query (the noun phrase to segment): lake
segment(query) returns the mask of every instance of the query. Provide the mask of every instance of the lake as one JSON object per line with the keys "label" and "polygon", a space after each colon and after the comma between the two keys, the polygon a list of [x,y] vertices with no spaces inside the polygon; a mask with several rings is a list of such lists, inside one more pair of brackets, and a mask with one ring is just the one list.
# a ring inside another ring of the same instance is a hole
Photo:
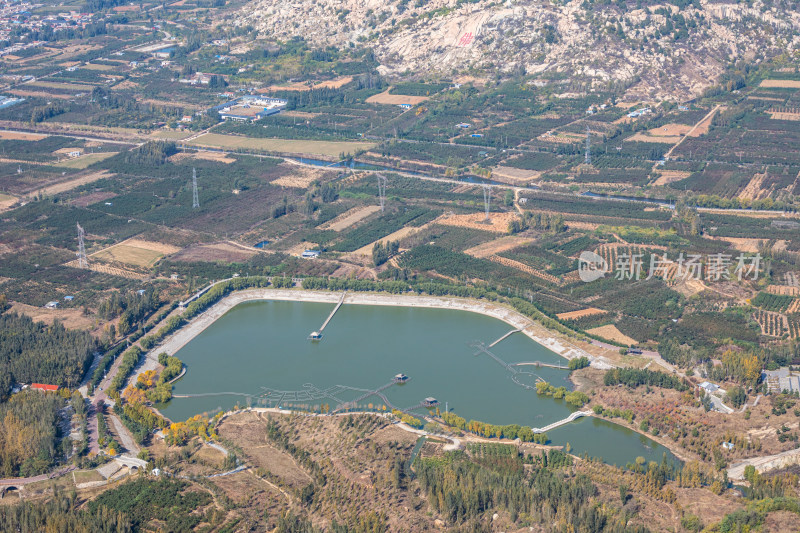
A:
{"label": "lake", "polygon": [[[521,333],[514,333],[489,349],[499,360],[476,349],[475,342],[488,346],[514,328],[500,320],[468,311],[344,304],[326,327],[322,341],[309,341],[307,335],[321,326],[335,305],[331,304],[269,300],[238,304],[175,354],[187,365],[187,374],[174,384],[173,395],[201,395],[185,398],[177,397],[160,409],[173,420],[183,420],[195,414],[245,405],[314,408],[327,403],[333,411],[338,405],[358,399],[359,406],[412,408],[418,416],[428,411],[419,404],[428,396],[462,417],[500,425],[515,424],[542,427],[564,418],[575,410],[563,401],[537,395],[535,390],[517,384],[533,385],[538,377],[556,386],[570,386],[567,370],[532,366],[508,367],[502,365],[528,361],[565,364],[564,359]],[[574,453],[603,458],[606,462],[623,465],[640,456],[659,462],[667,449],[646,437],[610,422],[587,418],[547,432],[553,444],[570,444]],[[410,379],[404,384],[392,384],[393,377],[401,372]],[[382,398],[369,392],[381,389]]]}

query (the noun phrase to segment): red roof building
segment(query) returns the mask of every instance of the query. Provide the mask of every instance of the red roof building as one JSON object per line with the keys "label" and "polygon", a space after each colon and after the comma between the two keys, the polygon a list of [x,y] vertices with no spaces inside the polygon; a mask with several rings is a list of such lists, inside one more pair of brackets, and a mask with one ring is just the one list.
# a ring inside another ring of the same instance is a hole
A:
{"label": "red roof building", "polygon": [[50,391],[54,392],[58,390],[59,387],[56,385],[33,383],[31,386],[32,389],[34,389],[46,391]]}

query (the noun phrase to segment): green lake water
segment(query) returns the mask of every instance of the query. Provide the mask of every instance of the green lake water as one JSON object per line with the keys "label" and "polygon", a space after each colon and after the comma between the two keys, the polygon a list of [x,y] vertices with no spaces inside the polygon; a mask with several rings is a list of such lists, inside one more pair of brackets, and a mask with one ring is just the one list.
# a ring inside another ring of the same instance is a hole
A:
{"label": "green lake water", "polygon": [[[561,400],[542,397],[512,381],[512,372],[495,360],[470,345],[481,341],[487,346],[514,328],[499,320],[467,311],[385,306],[343,305],[326,328],[321,342],[308,341],[309,333],[319,328],[333,308],[334,304],[278,301],[256,301],[237,305],[175,354],[187,365],[187,374],[174,384],[173,395],[206,395],[174,399],[160,410],[173,420],[182,420],[199,413],[238,406],[316,406],[326,403],[334,409],[340,401],[350,401],[389,384],[398,372],[409,376],[407,384],[387,386],[382,392],[390,404],[403,409],[416,406],[427,397],[435,397],[441,405],[466,418],[502,425],[515,423],[540,428],[568,416],[574,409]],[[602,457],[606,462],[623,465],[640,456],[659,462],[665,452],[673,459],[667,448],[635,432],[603,420],[583,419],[547,432],[553,444],[570,444],[574,453]],[[520,333],[515,333],[489,350],[506,363],[533,361],[564,364],[564,359]],[[517,381],[533,385],[537,376],[556,386],[570,386],[565,370],[529,366],[518,368]],[[358,401],[361,406],[385,404],[382,399],[373,395]],[[417,406],[414,412],[423,415],[427,410]]]}

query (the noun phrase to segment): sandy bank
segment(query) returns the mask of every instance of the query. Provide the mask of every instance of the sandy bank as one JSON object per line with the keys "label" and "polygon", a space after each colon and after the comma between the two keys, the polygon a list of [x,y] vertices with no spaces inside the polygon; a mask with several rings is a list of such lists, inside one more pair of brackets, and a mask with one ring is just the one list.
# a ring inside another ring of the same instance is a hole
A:
{"label": "sandy bank", "polygon": [[[362,293],[355,292],[346,294],[345,305],[370,305],[435,308],[474,312],[501,320],[523,333],[536,342],[568,360],[583,356],[590,358],[593,367],[610,369],[613,365],[606,358],[591,355],[569,341],[562,335],[548,330],[541,325],[511,308],[491,302],[463,298],[430,296],[413,294],[397,295],[378,293]],[[240,303],[262,300],[277,300],[336,304],[341,296],[341,292],[318,291],[298,289],[284,289],[261,288],[239,291],[229,295],[196,317],[188,324],[170,336],[160,345],[154,349],[153,353],[165,352],[171,355],[176,353],[196,336],[231,309]]]}

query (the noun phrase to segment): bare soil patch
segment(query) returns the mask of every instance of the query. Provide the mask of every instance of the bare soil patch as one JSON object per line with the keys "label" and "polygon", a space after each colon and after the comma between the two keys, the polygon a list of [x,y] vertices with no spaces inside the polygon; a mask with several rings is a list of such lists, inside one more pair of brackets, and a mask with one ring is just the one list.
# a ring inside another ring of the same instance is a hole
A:
{"label": "bare soil patch", "polygon": [[199,110],[203,109],[203,106],[196,104],[189,103],[181,101],[170,101],[154,99],[144,99],[140,102],[151,104],[157,106],[179,106],[185,109],[190,110]]}
{"label": "bare soil patch", "polygon": [[[27,315],[35,321],[43,322],[47,324],[52,324],[57,318],[66,328],[77,329],[92,329],[94,320],[92,316],[84,316],[81,309],[70,308],[68,309],[47,309],[33,306],[17,302],[14,302],[10,310],[17,313]],[[59,294],[53,294],[53,300],[61,300],[64,296]]]}
{"label": "bare soil patch", "polygon": [[687,298],[700,293],[707,289],[706,285],[701,280],[690,279],[682,281],[673,286],[672,289],[682,294]]}
{"label": "bare soil patch", "polygon": [[38,194],[50,196],[66,192],[80,186],[113,176],[113,174],[105,170],[94,172],[80,176],[80,177],[38,189],[31,192],[30,195],[34,196]]}
{"label": "bare soil patch", "polygon": [[[212,161],[227,164],[235,163],[236,159],[228,156],[227,154],[219,152],[197,151],[192,151],[190,152],[180,152],[169,157],[170,162],[177,162],[189,159],[195,159]],[[182,133],[181,138],[185,137]]]}
{"label": "bare soil patch", "polygon": [[327,88],[332,89],[338,89],[349,83],[353,80],[352,76],[343,76],[330,80],[324,81],[311,85],[299,82],[283,85],[272,85],[265,89],[258,91],[260,92],[291,91],[298,91],[300,92]]}
{"label": "bare soil patch", "polygon": [[130,239],[90,255],[91,260],[98,260],[106,262],[116,262],[138,267],[148,268],[152,266],[165,255],[177,252],[179,248],[166,244],[135,239]]}
{"label": "bare soil patch", "polygon": [[800,121],[800,113],[787,112],[771,111],[771,109],[768,113],[771,119],[776,120],[796,121]]}
{"label": "bare soil patch", "polygon": [[34,91],[14,89],[14,90],[7,91],[8,93],[16,96],[29,97],[51,98],[60,99],[68,99],[72,98],[72,95],[66,94],[58,94],[50,93],[42,91]]}
{"label": "bare soil patch", "polygon": [[6,131],[0,131],[0,139],[9,140],[20,140],[35,141],[43,139],[49,136],[45,134],[39,134],[22,132]]}
{"label": "bare soil patch", "polygon": [[117,89],[130,89],[135,88],[139,86],[139,84],[131,80],[125,80],[118,83],[113,86],[113,87]]}
{"label": "bare soil patch", "polygon": [[514,185],[523,185],[535,180],[541,176],[541,172],[536,172],[538,171],[502,166],[497,166],[492,169],[492,178],[496,180]]}
{"label": "bare soil patch", "polygon": [[191,136],[191,131],[176,130],[162,129],[152,133],[151,136],[160,139],[178,140],[182,140]]}
{"label": "bare soil patch", "polygon": [[780,80],[766,79],[761,82],[760,87],[771,88],[791,88],[800,89],[800,81],[794,80]]}
{"label": "bare soil patch", "polygon": [[637,341],[625,335],[620,331],[619,331],[615,325],[606,325],[603,326],[586,330],[589,333],[619,343],[629,345],[636,345]]}
{"label": "bare soil patch", "polygon": [[113,70],[115,67],[111,65],[101,64],[88,63],[81,68],[94,71],[104,71]]}
{"label": "bare soil patch", "polygon": [[207,133],[190,142],[195,145],[215,147],[224,149],[237,148],[284,153],[312,154],[338,158],[343,153],[352,153],[373,148],[376,143],[351,141],[325,141],[269,138],[253,138],[241,136]]}
{"label": "bare soil patch", "polygon": [[657,128],[653,128],[647,132],[653,136],[682,136],[687,134],[692,128],[692,126],[683,124],[669,123]]}
{"label": "bare soil patch", "polygon": [[760,246],[764,243],[765,239],[742,238],[732,237],[721,237],[718,239],[728,242],[737,250],[744,252],[753,253],[758,252]]}
{"label": "bare soil patch", "polygon": [[640,132],[635,134],[632,136],[624,140],[627,142],[644,142],[653,143],[674,144],[681,140],[682,136],[655,136]]}
{"label": "bare soil patch", "polygon": [[352,76],[342,76],[333,80],[329,80],[318,83],[313,86],[314,89],[328,88],[332,89],[336,89],[340,88],[349,83],[353,80]]}
{"label": "bare soil patch", "polygon": [[365,101],[368,103],[395,105],[400,105],[407,104],[413,106],[428,100],[429,98],[425,96],[416,96],[393,94],[388,93],[391,88],[383,92],[370,97]]}
{"label": "bare soil patch", "polygon": [[781,295],[796,296],[800,295],[800,287],[785,285],[770,285],[766,288],[766,292],[773,294]]}
{"label": "bare soil patch", "polygon": [[365,207],[356,207],[351,209],[331,220],[317,227],[317,229],[324,230],[331,230],[340,232],[352,226],[376,212],[380,210],[380,206],[367,206]]}
{"label": "bare soil patch", "polygon": [[553,284],[558,285],[562,282],[559,279],[552,275],[529,266],[521,262],[496,255],[492,255],[486,258],[493,262],[519,270],[526,273],[540,278]]}
{"label": "bare soil patch", "polygon": [[738,196],[741,199],[745,199],[754,200],[762,198],[769,194],[769,190],[764,190],[763,183],[767,177],[767,172],[762,173],[756,173],[748,183],[746,187],[742,190]]}
{"label": "bare soil patch", "polygon": [[427,227],[431,223],[429,223],[419,227],[408,226],[394,232],[353,252],[354,255],[371,256],[373,248],[376,243],[386,244],[390,242],[400,241],[414,234],[418,233]]}
{"label": "bare soil patch", "polygon": [[108,191],[98,191],[81,196],[71,201],[71,204],[80,207],[86,207],[89,205],[116,197],[118,194]]}
{"label": "bare soil patch", "polygon": [[598,228],[601,225],[598,223],[593,223],[581,221],[569,221],[567,224],[568,227],[574,229],[579,229],[592,231]]}
{"label": "bare soil patch", "polygon": [[119,152],[101,152],[99,153],[94,153],[86,154],[70,159],[64,160],[59,162],[58,165],[62,167],[83,170],[95,163],[109,158],[117,154]]}
{"label": "bare soil patch", "polygon": [[516,236],[505,236],[488,242],[480,244],[471,248],[464,250],[465,253],[474,257],[484,258],[532,243],[534,239]]}
{"label": "bare soil patch", "polygon": [[218,243],[214,244],[193,246],[182,250],[173,256],[172,260],[176,261],[193,262],[244,262],[257,252],[255,250],[251,252],[228,243]]}
{"label": "bare soil patch", "polygon": [[127,265],[142,267],[149,267],[155,264],[163,255],[154,251],[126,245],[119,244],[105,250],[92,254],[91,259],[105,262],[116,263],[123,263]]}
{"label": "bare soil patch", "polygon": [[591,307],[584,309],[571,312],[561,313],[556,315],[559,320],[567,320],[576,319],[587,316],[590,316],[607,313],[607,311],[600,309]]}
{"label": "bare soil patch", "polygon": [[724,110],[725,108],[721,106],[718,106],[710,112],[704,119],[697,123],[694,128],[691,132],[686,135],[689,137],[699,137],[708,133],[711,123],[718,110]]}
{"label": "bare soil patch", "polygon": [[332,174],[331,171],[315,168],[290,164],[284,166],[290,168],[290,174],[282,176],[272,181],[271,184],[286,187],[306,189],[315,181],[321,180]]}
{"label": "bare soil patch", "polygon": [[17,198],[13,196],[1,193],[0,194],[0,211],[6,210],[12,206],[17,203]]}
{"label": "bare soil patch", "polygon": [[664,170],[659,172],[659,177],[653,183],[653,185],[663,186],[689,177],[692,173],[685,171],[680,171]]}
{"label": "bare soil patch", "polygon": [[36,87],[71,90],[82,91],[90,91],[96,86],[92,85],[75,83],[53,82],[51,81],[36,81],[25,85]]}
{"label": "bare soil patch", "polygon": [[506,213],[490,213],[490,220],[485,222],[485,213],[478,213],[462,215],[444,215],[437,220],[439,224],[468,228],[504,234],[508,232],[509,223],[513,220],[518,219],[518,214],[508,212]]}
{"label": "bare soil patch", "polygon": [[294,110],[290,111],[282,111],[281,114],[287,116],[308,119],[315,118],[321,115],[320,113],[307,112],[301,111]]}
{"label": "bare soil patch", "polygon": [[286,482],[291,488],[300,489],[314,480],[299,466],[291,455],[276,448],[268,440],[266,434],[266,422],[259,417],[249,414],[245,416],[229,416],[224,419],[218,428],[218,432],[221,436],[241,445],[254,465],[266,469]]}

